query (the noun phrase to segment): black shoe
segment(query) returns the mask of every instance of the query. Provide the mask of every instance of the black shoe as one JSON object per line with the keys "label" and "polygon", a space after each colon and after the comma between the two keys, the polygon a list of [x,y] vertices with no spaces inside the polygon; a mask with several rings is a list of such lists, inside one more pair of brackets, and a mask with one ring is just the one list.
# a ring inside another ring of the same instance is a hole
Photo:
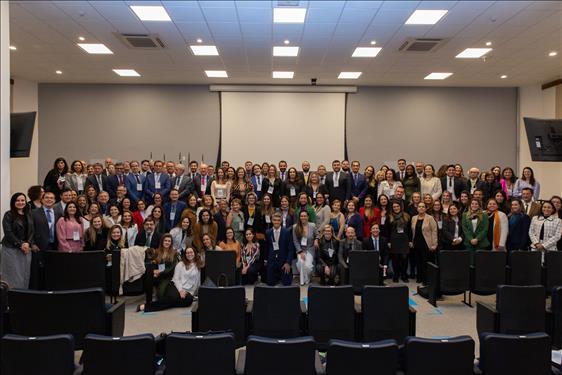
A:
{"label": "black shoe", "polygon": [[409,281],[408,277],[404,276],[403,278],[402,276],[402,281],[406,283],[410,282]]}
{"label": "black shoe", "polygon": [[417,277],[419,278],[416,278],[416,283],[422,283],[422,282],[421,278]]}
{"label": "black shoe", "polygon": [[396,283],[400,280],[396,277],[393,277],[393,282]]}

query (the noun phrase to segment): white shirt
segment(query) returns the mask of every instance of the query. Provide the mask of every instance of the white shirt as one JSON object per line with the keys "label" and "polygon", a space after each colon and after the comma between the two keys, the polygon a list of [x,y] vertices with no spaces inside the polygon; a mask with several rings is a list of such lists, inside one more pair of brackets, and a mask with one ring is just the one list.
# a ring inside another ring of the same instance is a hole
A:
{"label": "white shirt", "polygon": [[193,296],[196,295],[200,284],[200,271],[195,265],[191,264],[188,269],[186,267],[183,261],[180,261],[176,266],[174,270],[174,274],[172,280],[174,284],[178,291],[185,291],[189,293]]}

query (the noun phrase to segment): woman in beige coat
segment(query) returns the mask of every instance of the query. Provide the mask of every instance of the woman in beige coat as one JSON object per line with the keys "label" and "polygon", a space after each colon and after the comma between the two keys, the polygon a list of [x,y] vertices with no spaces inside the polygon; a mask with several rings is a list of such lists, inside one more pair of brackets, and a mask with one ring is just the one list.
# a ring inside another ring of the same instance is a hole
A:
{"label": "woman in beige coat", "polygon": [[410,248],[412,249],[414,261],[416,267],[417,273],[416,281],[425,284],[427,280],[426,277],[426,265],[427,261],[435,262],[435,253],[438,246],[438,226],[434,218],[426,213],[427,208],[423,202],[418,203],[418,214],[413,217],[411,221],[411,237]]}

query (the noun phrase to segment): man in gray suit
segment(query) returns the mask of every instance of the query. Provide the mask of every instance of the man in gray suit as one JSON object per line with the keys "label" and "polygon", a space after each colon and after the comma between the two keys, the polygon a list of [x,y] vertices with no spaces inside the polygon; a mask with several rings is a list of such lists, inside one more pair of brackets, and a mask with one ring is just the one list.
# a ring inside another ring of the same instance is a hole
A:
{"label": "man in gray suit", "polygon": [[179,200],[184,202],[190,194],[195,193],[195,188],[192,179],[188,176],[184,174],[185,170],[185,166],[179,163],[175,165],[175,177],[172,181],[172,188],[177,189],[179,193]]}

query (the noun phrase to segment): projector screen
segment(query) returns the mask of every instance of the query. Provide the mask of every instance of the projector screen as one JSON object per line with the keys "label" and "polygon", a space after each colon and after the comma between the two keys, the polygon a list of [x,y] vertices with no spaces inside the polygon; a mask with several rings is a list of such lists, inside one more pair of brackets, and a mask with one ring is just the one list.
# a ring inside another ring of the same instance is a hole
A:
{"label": "projector screen", "polygon": [[309,160],[314,171],[320,163],[329,166],[334,159],[343,159],[345,147],[345,93],[279,93],[257,92],[221,92],[221,159],[228,161],[234,166],[243,166],[245,161],[250,160],[257,163],[266,162],[273,162],[277,165],[278,160],[286,160],[289,166],[293,166],[300,170],[302,161]]}

